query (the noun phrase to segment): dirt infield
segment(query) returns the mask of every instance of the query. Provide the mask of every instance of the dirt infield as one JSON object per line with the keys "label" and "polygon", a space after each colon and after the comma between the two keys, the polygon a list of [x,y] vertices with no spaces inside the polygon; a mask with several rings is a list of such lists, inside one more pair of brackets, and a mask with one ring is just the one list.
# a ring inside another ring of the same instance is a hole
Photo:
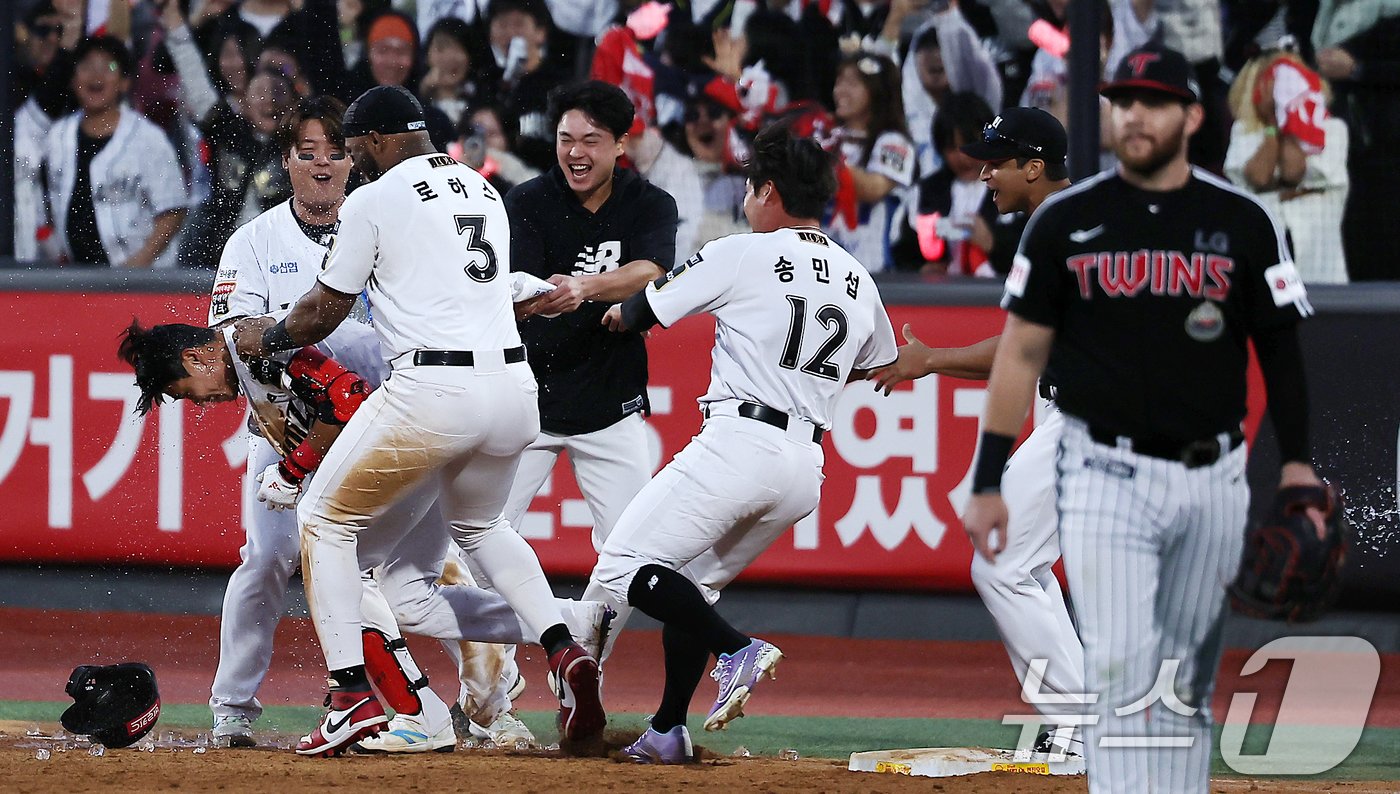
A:
{"label": "dirt infield", "polygon": [[[96,758],[80,747],[53,753],[48,760],[37,760],[34,739],[13,733],[12,723],[8,734],[0,737],[0,780],[6,781],[5,789],[26,794],[176,790],[239,792],[300,791],[373,787],[381,791],[450,791],[464,788],[491,792],[616,791],[909,792],[1063,794],[1087,792],[1085,779],[996,774],[936,779],[849,772],[841,761],[713,758],[682,767],[639,767],[607,759],[561,757],[558,753],[515,753],[459,750],[453,753],[410,756],[351,756],[327,761],[300,758],[288,752],[270,749],[212,750],[199,755],[190,750],[111,750]],[[1245,792],[1377,794],[1396,791],[1395,783],[1345,782],[1216,781],[1213,792]]]}

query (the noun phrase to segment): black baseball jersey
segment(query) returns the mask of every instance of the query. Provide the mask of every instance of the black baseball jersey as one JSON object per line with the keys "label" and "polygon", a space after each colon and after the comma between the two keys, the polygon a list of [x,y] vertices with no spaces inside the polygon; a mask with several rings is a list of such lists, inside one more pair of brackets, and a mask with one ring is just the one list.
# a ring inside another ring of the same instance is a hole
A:
{"label": "black baseball jersey", "polygon": [[[544,278],[557,274],[580,276],[602,273],[639,259],[650,260],[669,272],[674,263],[678,216],[675,199],[630,170],[616,169],[611,196],[595,213],[585,210],[567,183],[557,164],[547,172],[512,189],[504,199],[512,227],[511,268]],[[647,362],[644,338],[636,332],[614,333],[600,323],[609,305],[589,302],[576,311],[551,318],[531,316],[520,323],[520,331],[540,387],[541,427],[546,433],[576,435],[600,430],[646,407]]]}
{"label": "black baseball jersey", "polygon": [[1051,196],[1030,220],[1007,282],[1002,306],[1026,320],[1054,328],[1056,336],[1050,359],[1061,409],[1104,431],[1132,437],[1191,441],[1238,428],[1246,413],[1247,340],[1252,333],[1295,323],[1312,312],[1280,226],[1257,200],[1208,173],[1195,169],[1184,188],[1167,192],[1144,192],[1109,171]]}

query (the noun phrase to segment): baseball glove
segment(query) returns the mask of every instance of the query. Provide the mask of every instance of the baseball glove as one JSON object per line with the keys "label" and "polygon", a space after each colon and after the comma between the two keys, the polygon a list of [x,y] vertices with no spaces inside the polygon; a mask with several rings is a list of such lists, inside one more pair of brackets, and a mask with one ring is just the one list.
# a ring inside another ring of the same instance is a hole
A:
{"label": "baseball glove", "polygon": [[[1246,533],[1241,569],[1229,592],[1235,611],[1255,617],[1293,622],[1315,621],[1334,603],[1341,589],[1341,572],[1350,535],[1340,492],[1331,483],[1320,486],[1294,486],[1280,489],[1266,518]],[[1316,528],[1306,511],[1312,506],[1320,510],[1325,517],[1325,538],[1318,539]]]}

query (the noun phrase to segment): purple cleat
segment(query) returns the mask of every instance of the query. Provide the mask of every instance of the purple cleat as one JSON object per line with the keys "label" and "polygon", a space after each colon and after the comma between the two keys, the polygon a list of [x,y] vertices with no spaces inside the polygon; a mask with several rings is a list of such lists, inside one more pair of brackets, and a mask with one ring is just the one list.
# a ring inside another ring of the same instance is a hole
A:
{"label": "purple cleat", "polygon": [[704,723],[705,731],[723,730],[731,720],[744,716],[743,708],[753,689],[763,677],[775,678],[774,671],[783,657],[781,652],[776,646],[755,637],[746,647],[731,655],[721,654],[711,675],[719,684],[718,696]]}
{"label": "purple cleat", "polygon": [[628,761],[640,764],[681,764],[693,762],[693,748],[687,728],[683,725],[679,725],[664,733],[660,733],[650,728],[637,740],[623,750],[623,758]]}

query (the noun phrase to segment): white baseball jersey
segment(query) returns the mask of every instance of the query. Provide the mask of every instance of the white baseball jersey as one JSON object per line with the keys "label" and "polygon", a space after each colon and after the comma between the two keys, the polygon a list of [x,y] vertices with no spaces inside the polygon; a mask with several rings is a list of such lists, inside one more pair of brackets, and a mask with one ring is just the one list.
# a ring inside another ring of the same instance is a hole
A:
{"label": "white baseball jersey", "polygon": [[511,348],[521,345],[511,302],[510,265],[510,226],[500,195],[474,170],[441,153],[408,158],[351,195],[341,210],[339,230],[319,279],[330,289],[354,295],[366,289],[370,307],[387,359],[415,349],[484,350]]}
{"label": "white baseball jersey", "polygon": [[329,240],[310,238],[295,217],[289,200],[264,212],[235,231],[225,245],[216,275],[209,315],[211,326],[242,317],[261,315],[288,309],[311,288],[325,258]]}
{"label": "white baseball jersey", "polygon": [[646,297],[658,320],[666,327],[691,314],[710,312],[716,319],[716,341],[712,356],[712,379],[700,405],[731,399],[757,402],[827,429],[835,400],[853,369],[869,369],[893,363],[897,355],[894,334],[877,289],[864,266],[815,227],[807,227],[729,236],[707,244],[691,259],[646,289]]}

